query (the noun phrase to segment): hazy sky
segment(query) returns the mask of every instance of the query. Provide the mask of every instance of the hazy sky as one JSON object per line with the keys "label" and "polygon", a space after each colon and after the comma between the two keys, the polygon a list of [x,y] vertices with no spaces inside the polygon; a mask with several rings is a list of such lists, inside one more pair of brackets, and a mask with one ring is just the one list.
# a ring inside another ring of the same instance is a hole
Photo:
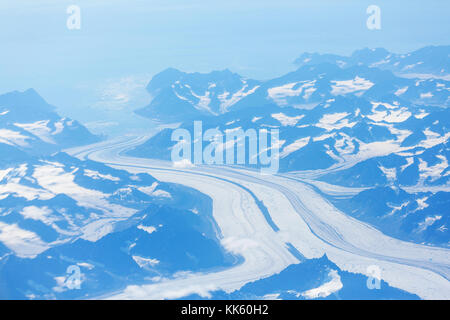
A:
{"label": "hazy sky", "polygon": [[[146,97],[143,93],[143,87],[152,75],[168,67],[174,67],[187,71],[207,71],[226,68],[249,77],[264,79],[280,75],[293,69],[292,61],[302,52],[313,51],[346,54],[363,47],[384,47],[395,52],[403,52],[434,44],[449,44],[450,18],[450,0],[370,0],[298,0],[292,1],[268,0],[175,0],[0,0],[0,93],[33,87],[50,102],[75,116],[82,107],[112,108],[124,105],[134,109],[136,104],[145,104]],[[366,8],[371,4],[380,5],[382,29],[375,31],[366,29]],[[81,30],[67,30],[67,7],[74,4],[81,8]]]}

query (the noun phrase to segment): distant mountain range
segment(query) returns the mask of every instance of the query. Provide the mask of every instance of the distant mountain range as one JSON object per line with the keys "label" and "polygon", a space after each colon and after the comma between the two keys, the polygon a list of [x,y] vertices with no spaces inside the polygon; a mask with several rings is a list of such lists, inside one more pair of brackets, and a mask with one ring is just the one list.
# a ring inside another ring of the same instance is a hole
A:
{"label": "distant mountain range", "polygon": [[295,60],[295,64],[299,66],[320,64],[323,63],[331,63],[339,66],[343,68],[358,65],[364,65],[390,71],[394,73],[406,76],[444,78],[448,78],[450,74],[450,65],[449,56],[450,46],[428,46],[406,54],[398,54],[390,52],[383,48],[371,49],[367,48],[355,51],[350,57],[330,54],[305,53]]}
{"label": "distant mountain range", "polygon": [[[364,49],[356,52],[350,57],[305,53],[296,60],[299,69],[284,76],[266,81],[259,81],[245,78],[228,70],[216,71],[207,74],[182,72],[172,68],[165,70],[153,77],[146,89],[153,98],[149,105],[136,111],[138,114],[157,120],[178,122],[203,116],[218,116],[233,111],[249,107],[264,108],[268,103],[282,107],[311,108],[324,101],[339,96],[358,96],[372,99],[379,98],[390,94],[417,104],[443,106],[449,106],[448,91],[449,63],[450,46],[440,46],[438,47],[427,47],[408,54],[393,54],[383,49]],[[407,79],[411,77],[418,79]]]}

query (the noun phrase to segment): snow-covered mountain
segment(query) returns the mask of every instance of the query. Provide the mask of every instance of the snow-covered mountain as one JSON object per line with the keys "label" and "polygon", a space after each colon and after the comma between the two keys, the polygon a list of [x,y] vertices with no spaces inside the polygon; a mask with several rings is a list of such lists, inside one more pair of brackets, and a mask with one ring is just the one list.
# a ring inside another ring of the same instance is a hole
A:
{"label": "snow-covered mountain", "polygon": [[[450,82],[446,81],[449,47],[429,47],[403,56],[388,53],[385,49],[361,50],[346,58],[330,55],[305,54],[298,60],[299,68],[281,77],[265,81],[247,79],[227,70],[201,74],[168,69],[155,76],[146,88],[152,96],[149,106],[136,111],[141,115],[193,131],[193,120],[202,121],[203,130],[214,128],[224,133],[250,129],[278,129],[280,134],[280,177],[308,185],[345,214],[368,223],[390,236],[413,242],[442,247],[450,246],[449,222],[450,176],[449,170]],[[217,223],[228,225],[216,217],[212,197],[187,187],[159,181],[147,173],[134,173],[133,168],[148,172],[138,161],[120,167],[127,171],[89,160],[80,160],[61,151],[67,148],[97,142],[98,138],[76,121],[62,118],[33,89],[22,92],[13,92],[0,96],[0,272],[0,298],[19,299],[89,298],[103,296],[124,288],[139,290],[140,285],[157,285],[167,280],[176,280],[188,275],[206,276],[218,270],[233,272],[242,266],[243,258],[230,246],[259,246],[255,239],[222,238]],[[308,259],[290,243],[281,239],[281,247],[291,256],[276,256],[286,265],[267,278],[255,278],[234,293],[217,290],[211,282],[203,296],[185,294],[184,298],[241,299],[416,299],[417,296],[392,287],[382,281],[380,290],[370,290],[366,275],[346,271],[311,243]],[[171,141],[172,129],[167,128],[127,153],[132,156],[169,160],[175,142]],[[254,193],[245,186],[227,179],[252,196],[241,200],[257,207],[277,235],[289,236],[289,229],[279,233],[284,217],[273,215],[273,206],[257,198],[263,196],[270,200],[265,184]],[[81,269],[81,289],[72,290],[67,286],[68,266]],[[234,144],[222,144],[223,149],[234,148]],[[176,288],[176,297],[183,297],[182,291]],[[340,233],[329,227],[339,240]],[[205,185],[199,174],[198,185]],[[426,267],[427,261],[418,260]]]}
{"label": "snow-covered mountain", "polygon": [[35,90],[31,89],[22,92],[16,91],[0,95],[0,148],[11,151],[13,147],[19,150],[35,154],[48,154],[65,148],[98,142],[100,138],[90,133],[83,125],[76,121],[71,119],[61,117],[55,112],[55,108],[47,103]]}
{"label": "snow-covered mountain", "polygon": [[[159,182],[147,174],[132,174],[91,161],[81,161],[62,152],[52,156],[38,158],[31,156],[25,161],[0,169],[0,298],[26,299],[84,298],[110,292],[131,283],[138,284],[153,278],[171,276],[176,272],[198,271],[227,266],[235,262],[236,258],[225,252],[218,242],[214,223],[211,218],[211,200],[200,193],[188,188]],[[71,290],[66,284],[68,266],[78,266],[82,271],[82,290]]]}
{"label": "snow-covered mountain", "polygon": [[235,104],[245,97],[253,93],[259,86],[259,82],[254,80],[244,78],[227,70],[219,71],[215,71],[208,74],[194,73],[186,73],[170,68],[156,75],[147,86],[147,89],[153,98],[149,105],[136,111],[139,114],[153,119],[169,121],[177,121],[181,119],[192,118],[198,117],[204,115],[217,115],[225,113],[232,109]]}
{"label": "snow-covered mountain", "polygon": [[[429,47],[404,55],[393,55],[382,49],[357,51],[349,58],[326,55],[303,55],[298,61],[299,69],[276,79],[260,82],[255,90],[238,101],[227,112],[220,114],[203,114],[193,118],[202,121],[204,131],[213,127],[223,132],[252,129],[280,129],[280,171],[301,177],[311,175],[328,184],[365,190],[344,198],[330,196],[330,200],[345,212],[374,225],[389,234],[403,239],[446,246],[450,244],[447,202],[450,188],[449,155],[450,121],[450,83],[443,79],[446,74],[450,46]],[[176,142],[171,141],[171,130],[167,129],[129,152],[133,156],[170,160],[170,153]],[[194,131],[192,118],[186,118],[179,127]],[[372,201],[377,202],[380,197],[387,198],[380,206],[367,205]],[[411,73],[432,74],[436,76],[425,79]],[[225,150],[235,145],[223,145]],[[414,67],[403,67],[415,63]]]}
{"label": "snow-covered mountain", "polygon": [[350,57],[306,53],[296,60],[299,69],[278,78],[265,81],[258,81],[245,78],[228,70],[211,72],[207,74],[182,72],[171,68],[156,75],[146,88],[153,98],[149,105],[136,111],[139,114],[156,120],[178,122],[205,116],[219,116],[225,113],[251,107],[263,108],[268,104],[275,104],[281,107],[290,107],[311,109],[319,103],[338,96],[354,96],[380,99],[387,95],[394,95],[414,103],[423,105],[450,106],[449,94],[450,84],[448,63],[450,51],[450,46],[426,47],[408,54],[392,54],[383,49],[365,49],[357,51]]}
{"label": "snow-covered mountain", "polygon": [[427,191],[415,192],[408,192],[401,188],[393,186],[381,186],[379,187],[369,188],[350,198],[340,199],[331,199],[337,207],[360,220],[368,222],[392,236],[410,241],[414,241],[419,243],[449,247],[448,227],[450,224],[450,217],[448,210],[450,203],[449,192],[438,192]]}
{"label": "snow-covered mountain", "polygon": [[[275,300],[308,300],[312,299],[329,300],[354,299],[355,296],[364,300],[389,299],[412,300],[418,299],[418,297],[403,291],[391,287],[384,282],[380,282],[380,290],[372,290],[367,287],[367,278],[357,274],[346,272],[341,270],[325,256],[317,259],[305,260],[298,264],[293,264],[278,274],[274,275],[270,277],[249,283],[237,291],[230,293],[226,293],[222,291],[213,292],[211,299],[228,300],[234,300],[232,299],[245,300],[249,299],[256,300],[266,299]],[[194,295],[186,298],[199,300],[199,296]]]}
{"label": "snow-covered mountain", "polygon": [[[197,271],[226,266],[235,262],[236,258],[225,252],[218,242],[215,225],[211,218],[211,200],[197,191],[180,186],[160,182],[148,174],[133,174],[88,160],[80,160],[60,151],[64,148],[95,142],[99,139],[76,121],[61,118],[33,89],[23,92],[14,92],[0,96],[0,149],[2,153],[0,160],[0,299],[34,299],[79,298],[102,294],[125,286],[131,283],[140,283],[150,278],[170,276],[179,271]],[[81,269],[82,290],[71,290],[67,285],[67,269],[70,265]]]}
{"label": "snow-covered mountain", "polygon": [[[395,96],[387,97],[383,100],[372,101],[361,97],[346,97],[338,96],[321,103],[310,110],[268,105],[263,108],[253,108],[228,113],[219,117],[205,117],[197,119],[203,121],[203,128],[217,128],[223,132],[240,128],[245,130],[252,128],[279,128],[281,141],[280,158],[282,171],[290,171],[322,169],[345,162],[356,161],[397,153],[404,158],[402,165],[406,164],[417,153],[422,153],[429,149],[436,150],[424,154],[432,153],[436,156],[440,155],[439,144],[445,152],[444,145],[449,137],[448,130],[449,109],[414,105]],[[171,130],[167,129],[129,153],[133,155],[161,158],[169,160],[171,149],[176,143],[171,141]],[[181,126],[192,130],[192,122],[188,121]],[[354,179],[347,182],[356,183]]]}

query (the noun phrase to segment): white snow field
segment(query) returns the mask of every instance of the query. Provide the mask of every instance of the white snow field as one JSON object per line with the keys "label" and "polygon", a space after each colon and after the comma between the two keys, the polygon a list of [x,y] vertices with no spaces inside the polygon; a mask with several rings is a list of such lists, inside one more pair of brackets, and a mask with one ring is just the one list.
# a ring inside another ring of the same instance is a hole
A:
{"label": "white snow field", "polygon": [[[196,293],[206,297],[213,290],[221,289],[228,292],[238,289],[246,283],[278,273],[288,266],[299,261],[288,251],[288,244],[292,244],[305,258],[317,258],[324,254],[342,270],[368,275],[371,266],[378,266],[381,270],[381,278],[391,286],[413,293],[424,299],[450,299],[450,249],[426,246],[402,241],[389,237],[372,227],[341,212],[319,194],[311,185],[314,174],[307,174],[309,181],[302,181],[299,175],[262,175],[258,172],[240,168],[199,166],[187,168],[174,168],[170,162],[122,156],[123,151],[142,143],[149,137],[123,137],[115,140],[66,151],[74,156],[95,160],[132,172],[147,172],[162,181],[182,184],[196,189],[213,199],[213,215],[220,230],[219,238],[223,246],[232,253],[242,256],[244,262],[230,268],[209,273],[182,273],[170,279],[163,279],[147,285],[131,285],[122,291],[113,293],[105,298],[124,299],[173,299]],[[355,191],[326,184],[315,185],[332,193],[346,196]],[[275,229],[256,204],[253,194],[267,207]]]}

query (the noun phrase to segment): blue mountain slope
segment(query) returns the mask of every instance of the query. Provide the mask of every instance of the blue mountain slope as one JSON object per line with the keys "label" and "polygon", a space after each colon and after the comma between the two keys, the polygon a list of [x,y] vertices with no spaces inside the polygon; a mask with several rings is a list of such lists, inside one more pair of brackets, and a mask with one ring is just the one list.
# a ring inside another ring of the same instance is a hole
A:
{"label": "blue mountain slope", "polygon": [[[448,47],[430,47],[405,55],[393,55],[382,49],[372,50],[366,49],[355,52],[351,58],[340,60],[334,55],[315,55],[303,57],[299,69],[278,78],[257,83],[226,71],[203,74],[187,74],[174,69],[169,69],[154,77],[148,87],[155,97],[154,101],[161,101],[161,107],[168,112],[171,121],[182,122],[181,127],[192,131],[193,120],[202,121],[204,130],[211,128],[222,130],[275,128],[280,130],[281,148],[280,171],[324,169],[356,157],[359,161],[401,151],[417,154],[446,143],[448,137],[448,110],[450,86],[449,82],[442,79],[410,79],[393,75],[394,68],[381,68],[376,62],[387,55],[400,61],[423,58],[430,62],[448,51]],[[129,153],[134,156],[170,159],[170,151],[174,144],[170,139],[171,130],[165,130]],[[232,105],[217,112],[217,99],[212,97],[220,97],[215,90],[237,90],[244,81],[252,82],[253,89],[236,95]],[[159,112],[146,107],[147,116],[159,118]],[[162,95],[167,89],[171,97],[166,104]],[[357,180],[346,180],[346,184],[359,185]],[[404,175],[404,180],[415,180],[414,175]],[[417,66],[428,64],[418,61]],[[404,155],[404,162],[411,160]],[[168,121],[163,116],[161,121]]]}
{"label": "blue mountain slope", "polygon": [[[447,133],[449,109],[413,105],[405,100],[388,95],[382,100],[370,100],[364,97],[346,97],[338,96],[321,103],[311,110],[293,108],[288,106],[282,107],[269,103],[263,108],[245,108],[214,117],[200,117],[195,120],[202,121],[203,129],[216,128],[223,132],[239,128],[244,130],[251,129],[274,128],[279,130],[282,143],[280,150],[281,154],[280,167],[282,171],[291,171],[317,169],[325,169],[346,159],[357,158],[371,157],[384,154],[383,143],[387,149],[386,153],[398,151],[418,152],[436,148],[448,139]],[[170,160],[171,148],[177,143],[171,140],[172,129],[166,129],[128,153],[135,156]],[[193,121],[188,120],[180,126],[193,133]],[[346,179],[345,184],[358,185],[358,179]],[[357,166],[354,170],[356,175],[361,174]],[[402,165],[406,163],[408,157],[403,156]]]}
{"label": "blue mountain slope", "polygon": [[[227,70],[221,71],[215,71],[207,74],[193,73],[185,73],[175,69],[168,69],[156,75],[150,82],[147,89],[153,98],[149,105],[136,111],[140,115],[164,122],[181,122],[205,116],[219,116],[228,112],[250,108],[260,109],[269,104],[273,104],[283,107],[289,106],[299,108],[310,109],[322,102],[340,96],[358,96],[377,101],[388,95],[395,96],[422,105],[448,106],[450,102],[449,97],[450,84],[447,80],[434,78],[422,79],[410,79],[399,77],[393,74],[389,68],[380,69],[376,64],[363,63],[361,57],[357,63],[349,63],[343,66],[328,58],[312,60],[300,65],[299,69],[277,78],[265,81],[257,81],[244,78]],[[364,56],[363,52],[359,55]]]}
{"label": "blue mountain slope", "polygon": [[[5,152],[0,161],[0,298],[6,299],[63,298],[81,298],[105,293],[132,283],[141,283],[155,277],[171,277],[176,271],[197,271],[228,266],[238,260],[224,252],[218,241],[218,231],[211,214],[211,199],[196,191],[186,187],[160,182],[147,174],[133,174],[92,161],[82,161],[58,151],[73,144],[78,145],[98,140],[84,128],[69,119],[62,119],[33,89],[25,92],[15,92],[0,96],[0,150]],[[83,287],[81,291],[69,290],[64,281],[67,277],[66,270],[69,265],[76,265],[83,270]]]}
{"label": "blue mountain slope", "polygon": [[[211,128],[226,132],[242,129],[270,130],[278,128],[280,135],[280,171],[303,177],[304,170],[316,170],[314,177],[338,187],[367,187],[364,191],[345,196],[324,196],[345,213],[373,225],[386,234],[409,241],[449,247],[449,199],[448,186],[450,177],[448,140],[450,136],[449,82],[443,79],[448,75],[448,47],[430,47],[405,55],[392,54],[383,49],[357,51],[350,58],[327,55],[303,55],[298,69],[278,78],[265,81],[247,79],[227,70],[201,74],[168,69],[155,76],[146,88],[153,97],[148,106],[136,112],[164,123],[180,122],[180,127],[193,131],[193,120],[202,121],[204,131]],[[0,96],[0,258],[0,298],[34,299],[39,298],[88,298],[110,293],[132,284],[146,284],[173,277],[179,272],[203,272],[219,270],[241,262],[239,257],[232,256],[219,245],[220,234],[211,214],[212,203],[210,198],[190,188],[161,182],[147,174],[133,174],[91,161],[81,161],[59,151],[68,147],[95,142],[99,139],[74,120],[61,118],[33,89]],[[214,292],[211,298],[234,299],[280,298],[285,299],[413,299],[417,297],[389,287],[384,281],[380,290],[368,290],[365,276],[343,272],[326,257],[308,260],[291,250],[301,262],[271,277],[250,283],[234,293]],[[172,129],[166,129],[128,153],[134,156],[170,160]],[[81,290],[68,290],[66,283],[68,266],[78,266],[82,272]],[[421,72],[421,78],[410,78]],[[423,80],[423,74],[434,75]]]}
{"label": "blue mountain slope", "polygon": [[[218,243],[214,230],[207,216],[209,212],[197,214],[184,210],[178,210],[165,206],[152,206],[118,225],[114,232],[95,242],[86,241],[81,239],[52,248],[32,259],[22,259],[11,255],[0,260],[0,292],[2,297],[21,299],[32,298],[85,298],[95,296],[122,288],[130,284],[138,284],[156,281],[162,277],[169,277],[178,271],[204,271],[228,266],[235,262],[235,258],[225,253]],[[67,266],[78,264],[82,271],[82,285],[80,290],[69,290],[60,283],[58,277],[65,277]]]}
{"label": "blue mountain slope", "polygon": [[234,104],[245,96],[252,93],[258,86],[259,82],[254,80],[246,79],[228,70],[220,71],[215,71],[207,74],[195,73],[185,73],[175,69],[168,69],[153,77],[153,78],[146,88],[153,98],[149,105],[136,111],[139,114],[154,119],[169,121],[176,121],[189,119],[205,115],[217,115],[227,112]]}
{"label": "blue mountain slope", "polygon": [[391,187],[382,186],[366,190],[349,199],[331,199],[338,208],[360,220],[365,221],[373,225],[387,234],[397,238],[415,242],[448,247],[450,244],[447,231],[450,224],[450,217],[448,213],[450,202],[449,192],[440,192],[436,193],[426,192],[411,194],[397,187]]}
{"label": "blue mountain slope", "polygon": [[[323,257],[304,261],[299,264],[295,264],[288,267],[278,274],[247,284],[240,289],[229,294],[221,291],[213,293],[211,298],[227,300],[231,299],[250,300],[271,299],[294,300],[321,299],[331,300],[350,299],[396,299],[407,300],[411,299],[415,300],[419,297],[391,287],[381,280],[379,289],[369,289],[367,285],[368,278],[364,276],[347,272],[341,270],[324,255]],[[198,296],[193,295],[185,298],[192,299],[198,299]]]}
{"label": "blue mountain slope", "polygon": [[[350,199],[332,199],[345,212],[374,225],[384,232],[406,240],[446,246],[450,238],[447,228],[448,209],[442,205],[448,197],[447,191],[450,177],[448,162],[450,150],[448,146],[450,122],[450,85],[448,81],[448,46],[424,48],[408,54],[393,54],[384,49],[365,49],[357,51],[350,57],[331,55],[305,54],[297,60],[298,69],[275,79],[260,82],[253,92],[242,97],[227,112],[220,114],[204,114],[191,118],[181,118],[181,127],[193,133],[193,120],[202,121],[203,130],[216,128],[223,132],[241,129],[278,129],[280,134],[280,172],[295,172],[306,170],[321,170],[318,179],[334,185],[350,187],[366,187],[370,189]],[[129,152],[133,156],[170,160],[170,154],[175,142],[170,141],[172,130],[167,129]],[[152,84],[152,90],[156,90],[158,82]],[[177,79],[183,80],[177,71]],[[394,206],[402,209],[395,212]]]}
{"label": "blue mountain slope", "polygon": [[78,122],[67,118],[62,118],[55,112],[55,108],[47,103],[35,90],[30,89],[23,92],[16,91],[0,95],[0,145],[5,145],[13,146],[32,154],[47,154],[58,151],[60,149],[98,142],[100,138],[92,134],[82,125]]}

